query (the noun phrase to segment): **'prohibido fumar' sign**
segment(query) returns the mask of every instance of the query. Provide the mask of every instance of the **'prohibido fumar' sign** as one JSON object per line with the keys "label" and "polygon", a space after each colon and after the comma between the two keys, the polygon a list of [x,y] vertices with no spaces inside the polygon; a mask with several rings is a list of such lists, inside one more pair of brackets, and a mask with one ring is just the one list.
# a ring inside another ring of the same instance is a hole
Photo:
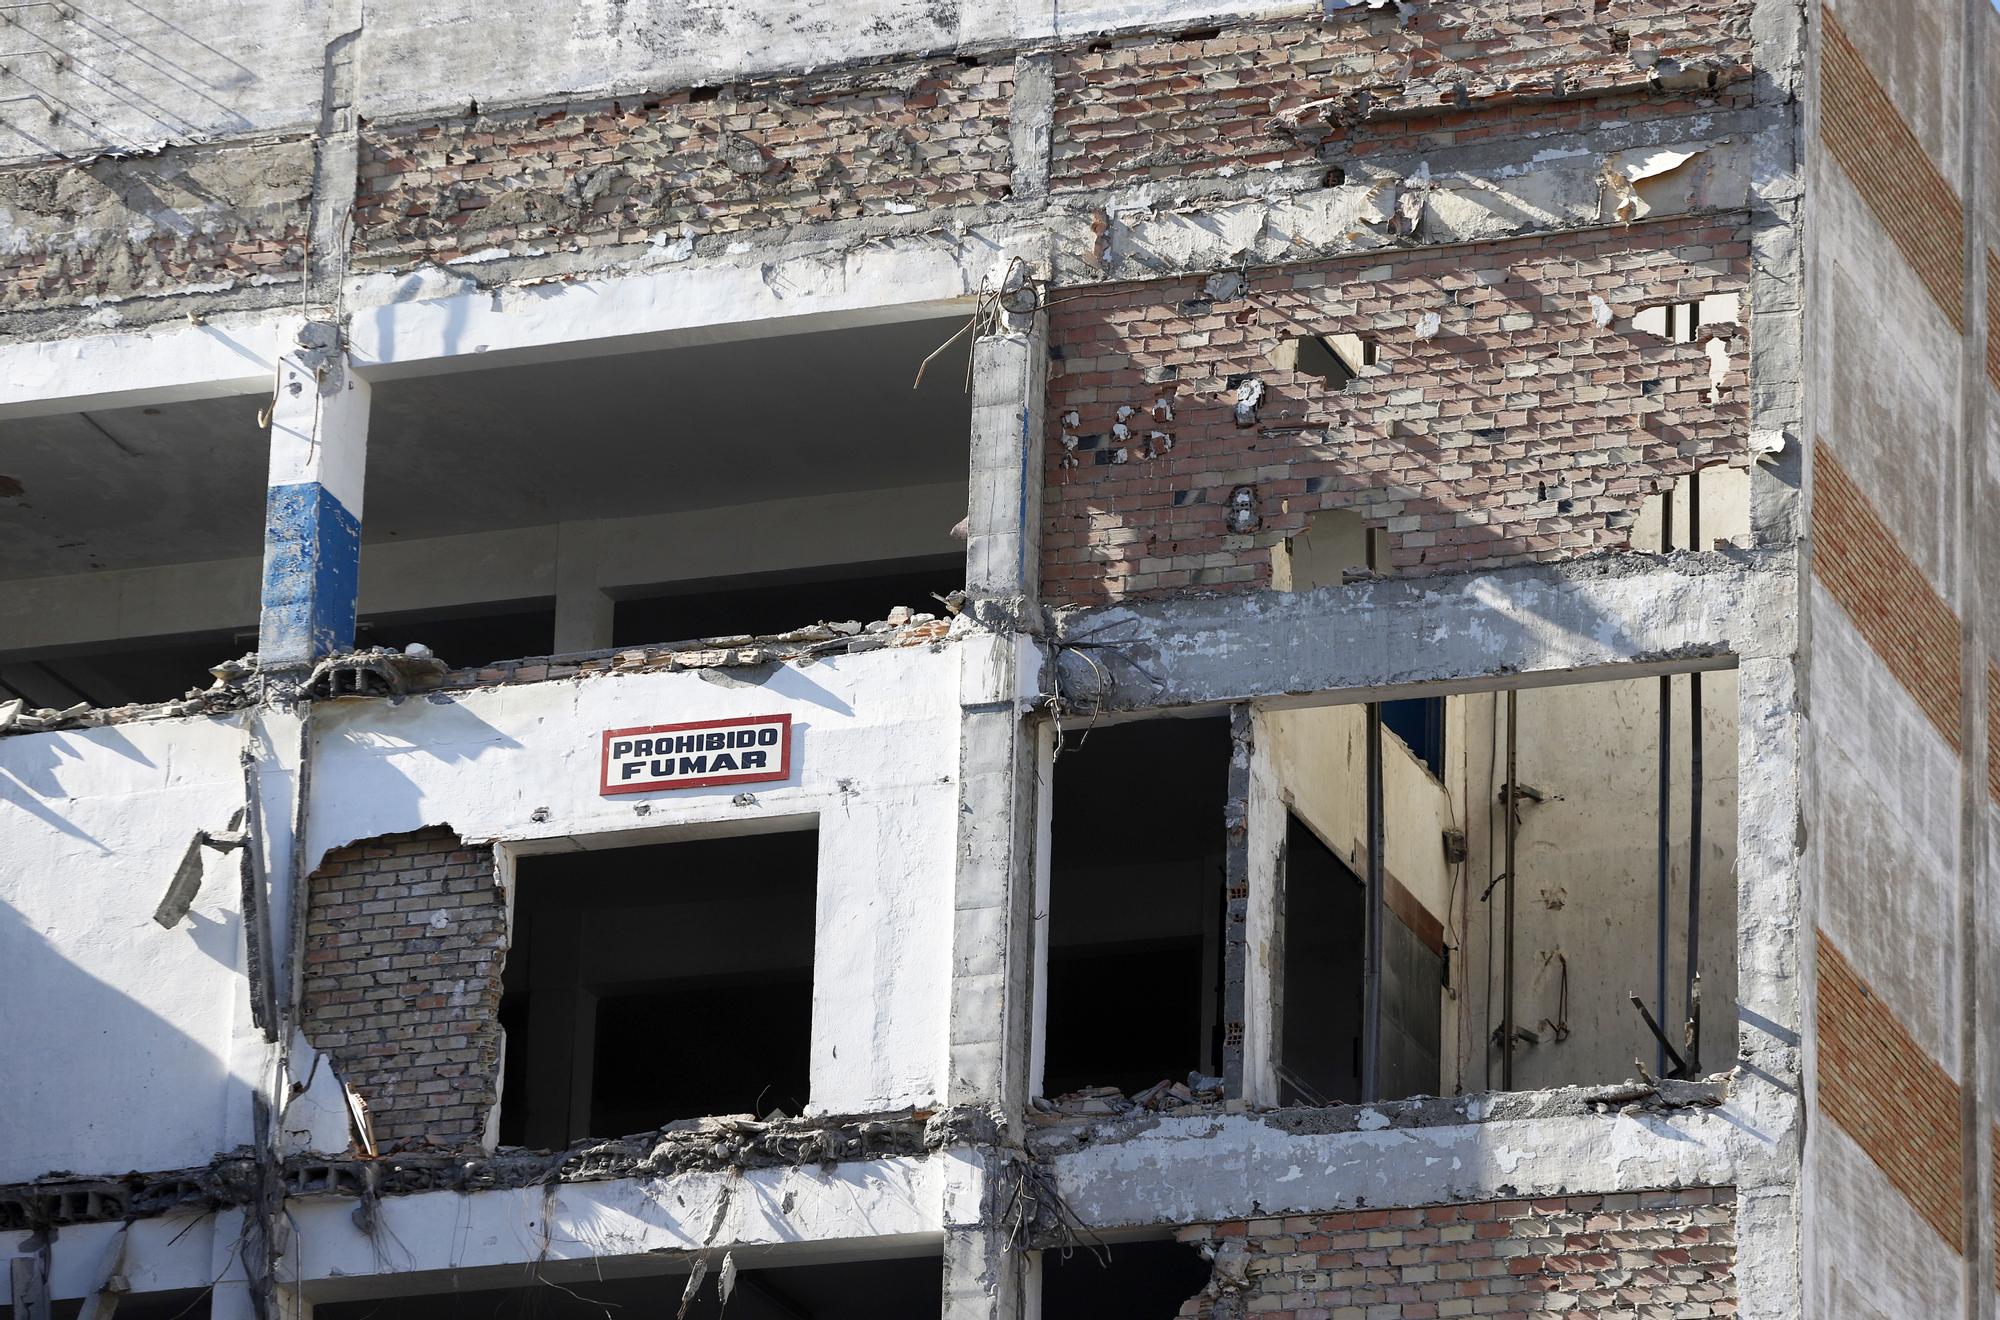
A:
{"label": "'prohibido fumar' sign", "polygon": [[646,792],[786,779],[790,772],[791,715],[785,714],[608,730],[603,735],[601,795]]}

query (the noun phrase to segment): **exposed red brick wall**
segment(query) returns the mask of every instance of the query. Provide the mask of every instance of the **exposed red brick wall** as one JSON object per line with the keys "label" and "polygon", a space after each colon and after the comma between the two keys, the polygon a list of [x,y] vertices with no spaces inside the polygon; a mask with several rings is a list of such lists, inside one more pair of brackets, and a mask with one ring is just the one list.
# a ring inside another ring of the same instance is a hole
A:
{"label": "exposed red brick wall", "polygon": [[1675,6],[1648,0],[1612,0],[1607,4],[1550,4],[1545,0],[1489,0],[1476,6],[1426,5],[1404,21],[1396,12],[1361,9],[1328,17],[1239,26],[1213,36],[1184,39],[1136,38],[1110,47],[1058,53],[1052,186],[1060,191],[1277,164],[1298,164],[1375,149],[1455,146],[1487,136],[1520,136],[1530,126],[1551,130],[1600,122],[1606,107],[1570,100],[1652,89],[1656,74],[1675,81],[1680,70],[1700,68],[1696,80],[1728,85],[1748,75],[1751,53],[1749,0],[1694,0]]}
{"label": "exposed red brick wall", "polygon": [[[297,177],[292,158],[276,159],[253,185],[242,183],[242,160],[257,152],[281,156],[286,144],[242,148],[228,154],[240,175],[224,174],[217,164],[220,150],[181,147],[144,160],[73,162],[0,171],[0,213],[8,216],[9,240],[0,251],[0,308],[14,310],[76,303],[81,298],[175,292],[188,286],[298,275],[302,269],[309,173]],[[217,191],[224,182],[236,185],[230,197]]]}
{"label": "exposed red brick wall", "polygon": [[1869,500],[1839,462],[1823,437],[1814,446],[1811,529],[1813,573],[1889,670],[1909,692],[1942,738],[1956,751],[1960,744],[1960,624],[1954,612],[1896,540]]}
{"label": "exposed red brick wall", "polygon": [[1821,6],[1816,11],[1822,22],[1819,64],[1820,138],[1955,331],[1964,329],[1962,253],[1964,215],[1956,194],[1900,115],[1829,7]]}
{"label": "exposed red brick wall", "polygon": [[[1249,1285],[1239,1312],[1272,1320],[1323,1320],[1333,1317],[1379,1320],[1421,1320],[1462,1315],[1670,1315],[1688,1320],[1735,1315],[1734,1188],[1722,1187],[1570,1196],[1226,1222],[1183,1229],[1181,1240],[1227,1250],[1240,1243]],[[1180,1315],[1210,1320],[1218,1285],[1182,1306]]]}
{"label": "exposed red brick wall", "polygon": [[643,242],[663,232],[678,240],[685,227],[707,234],[995,201],[1008,195],[1011,166],[1008,117],[1013,75],[1011,61],[987,67],[934,61],[721,91],[711,100],[686,90],[643,102],[603,103],[390,128],[372,127],[364,133],[354,247],[361,264],[392,265],[419,254],[445,258],[492,245],[547,238],[575,245]]}
{"label": "exposed red brick wall", "polygon": [[[1188,589],[1242,589],[1268,581],[1271,548],[1322,509],[1351,509],[1388,534],[1393,571],[1420,572],[1558,559],[1625,548],[1645,495],[1701,465],[1747,462],[1746,344],[1738,331],[1720,399],[1712,405],[1705,344],[1674,343],[1593,320],[1592,294],[1620,319],[1645,306],[1743,290],[1749,249],[1745,221],[1735,217],[1684,219],[1461,249],[1416,250],[1250,272],[1243,295],[1210,300],[1200,278],[1106,286],[1053,297],[1043,579],[1049,600],[1086,603]],[[1374,336],[1381,374],[1359,376],[1344,388],[1273,364],[1271,351],[1298,334]],[[1233,406],[1239,376],[1265,384],[1258,425],[1238,427]],[[1233,532],[1225,520],[1233,488],[1255,486],[1257,527]],[[1419,319],[1434,311],[1442,322],[1434,338],[1419,338]],[[1133,407],[1128,440],[1115,437],[1118,408]],[[1155,421],[1153,405],[1168,398],[1173,421]]]}
{"label": "exposed red brick wall", "polygon": [[500,1031],[497,1018],[506,934],[504,896],[495,882],[491,852],[466,848],[448,829],[433,828],[374,839],[332,851],[310,879],[304,987],[306,1032],[314,1046],[330,1054],[340,1075],[368,1102],[378,1146],[478,1147],[496,1092]]}
{"label": "exposed red brick wall", "polygon": [[1989,663],[1987,682],[1987,771],[1989,794],[2000,802],[2000,664]]}
{"label": "exposed red brick wall", "polygon": [[1989,249],[1986,255],[1986,317],[1985,368],[1989,379],[1996,387],[2000,387],[2000,255]]}
{"label": "exposed red brick wall", "polygon": [[1959,1085],[1923,1050],[1822,930],[1817,934],[1817,1087],[1819,1108],[1853,1139],[1918,1213],[1954,1251],[1963,1251],[1962,1152]]}

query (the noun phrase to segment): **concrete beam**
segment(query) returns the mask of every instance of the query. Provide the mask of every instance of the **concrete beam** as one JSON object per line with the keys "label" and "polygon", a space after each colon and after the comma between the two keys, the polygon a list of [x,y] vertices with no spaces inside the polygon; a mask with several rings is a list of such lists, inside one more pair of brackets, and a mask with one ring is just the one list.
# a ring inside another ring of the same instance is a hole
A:
{"label": "concrete beam", "polygon": [[1103,1229],[1303,1214],[1358,1208],[1567,1195],[1582,1189],[1602,1191],[1767,1182],[1762,1170],[1776,1157],[1750,1121],[1730,1104],[1717,1109],[1569,1115],[1400,1128],[1376,1111],[1362,1109],[1363,1122],[1344,1131],[1314,1130],[1319,1116],[1341,1111],[1298,1111],[1296,1115],[1160,1117],[1119,1132],[1110,1124],[1050,1161],[1064,1202],[1086,1226]]}
{"label": "concrete beam", "polygon": [[1056,612],[1051,630],[1061,697],[1076,705],[1118,711],[1263,699],[1269,704],[1308,704],[1333,691],[1357,701],[1393,698],[1414,685],[1446,682],[1463,691],[1562,683],[1597,670],[1617,670],[1619,676],[1731,666],[1739,658],[1789,657],[1797,639],[1796,576],[1789,553],[1732,551],[1601,557],[1572,563],[1432,578],[1378,580],[1300,593],[1267,592],[1174,598]]}
{"label": "concrete beam", "polygon": [[[819,567],[832,546],[842,562],[872,562],[950,553],[957,545],[946,532],[965,510],[966,490],[960,483],[840,493],[671,513],[366,544],[361,551],[361,613],[409,612],[483,603],[559,598],[583,583],[571,572],[585,566],[600,609],[619,589]],[[0,582],[0,632],[10,652],[25,653],[53,648],[248,626],[256,617],[260,564],[248,558]],[[596,552],[585,559],[567,553],[585,531]],[[935,603],[912,600],[912,609]]]}

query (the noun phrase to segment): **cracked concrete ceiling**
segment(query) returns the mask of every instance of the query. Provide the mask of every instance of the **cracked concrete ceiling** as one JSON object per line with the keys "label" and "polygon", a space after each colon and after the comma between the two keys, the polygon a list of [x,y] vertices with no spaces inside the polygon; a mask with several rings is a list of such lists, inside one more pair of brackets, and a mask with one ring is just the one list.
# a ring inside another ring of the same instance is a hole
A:
{"label": "cracked concrete ceiling", "polygon": [[[931,364],[921,390],[910,389],[916,366],[960,324],[936,319],[396,380],[375,387],[363,536],[403,540],[572,520],[640,515],[832,492],[912,486],[963,479],[966,472],[969,418],[963,338]],[[259,395],[0,422],[0,581],[260,555],[267,451]]]}

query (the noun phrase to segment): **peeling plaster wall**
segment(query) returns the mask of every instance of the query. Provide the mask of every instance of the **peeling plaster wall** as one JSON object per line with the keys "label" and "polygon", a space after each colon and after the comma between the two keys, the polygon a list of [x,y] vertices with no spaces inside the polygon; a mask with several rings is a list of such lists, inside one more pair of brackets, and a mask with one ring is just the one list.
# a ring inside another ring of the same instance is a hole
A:
{"label": "peeling plaster wall", "polygon": [[[958,647],[940,646],[743,670],[653,673],[511,685],[403,701],[323,704],[314,715],[314,808],[308,825],[307,858],[349,841],[447,823],[467,842],[498,840],[521,852],[656,842],[679,828],[746,830],[789,817],[817,816],[820,842],[810,1101],[814,1112],[859,1112],[938,1103],[943,1080],[958,754]],[[794,715],[793,776],[781,782],[607,797],[598,793],[602,730],[782,712]]]}
{"label": "peeling plaster wall", "polygon": [[0,1107],[0,1181],[24,1180],[61,1168],[88,1175],[197,1165],[249,1138],[249,1091],[256,1067],[238,1056],[240,1042],[262,1047],[248,1018],[238,854],[204,850],[203,882],[191,912],[172,930],[151,920],[185,844],[197,829],[225,830],[244,802],[245,733],[239,720],[212,719],[0,739],[0,962],[10,982],[0,1001],[0,1059],[6,1060],[8,1101]]}
{"label": "peeling plaster wall", "polygon": [[304,256],[307,204],[312,185],[313,145],[306,140],[173,150],[135,159],[102,158],[76,165],[43,165],[0,170],[0,310],[15,311],[121,297],[297,284]]}

